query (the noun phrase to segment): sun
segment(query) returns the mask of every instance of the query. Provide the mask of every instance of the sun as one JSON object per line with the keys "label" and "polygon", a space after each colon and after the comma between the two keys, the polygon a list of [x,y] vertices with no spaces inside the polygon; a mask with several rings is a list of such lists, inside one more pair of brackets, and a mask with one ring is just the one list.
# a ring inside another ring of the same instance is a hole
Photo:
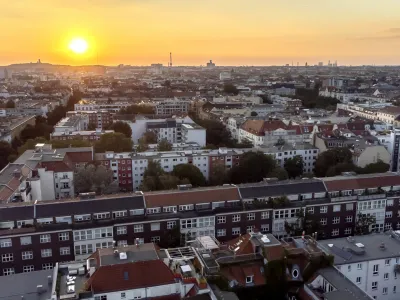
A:
{"label": "sun", "polygon": [[82,54],[86,52],[88,48],[88,44],[87,41],[81,38],[76,38],[72,40],[71,41],[69,44],[69,49],[73,51],[74,53],[78,54]]}

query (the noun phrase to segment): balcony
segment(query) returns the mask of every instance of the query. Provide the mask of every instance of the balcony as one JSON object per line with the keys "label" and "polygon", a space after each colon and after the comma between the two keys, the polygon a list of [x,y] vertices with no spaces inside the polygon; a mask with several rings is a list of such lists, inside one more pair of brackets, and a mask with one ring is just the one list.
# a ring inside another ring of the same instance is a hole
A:
{"label": "balcony", "polygon": [[380,193],[378,194],[366,195],[362,195],[358,196],[358,200],[367,200],[382,199],[386,198],[386,194],[384,193]]}
{"label": "balcony", "polygon": [[69,178],[60,178],[59,182],[60,180],[60,183],[68,183],[72,180]]}
{"label": "balcony", "polygon": [[344,196],[336,197],[331,197],[331,201],[333,202],[337,202],[348,201],[357,200],[357,195],[352,195],[348,196]]}

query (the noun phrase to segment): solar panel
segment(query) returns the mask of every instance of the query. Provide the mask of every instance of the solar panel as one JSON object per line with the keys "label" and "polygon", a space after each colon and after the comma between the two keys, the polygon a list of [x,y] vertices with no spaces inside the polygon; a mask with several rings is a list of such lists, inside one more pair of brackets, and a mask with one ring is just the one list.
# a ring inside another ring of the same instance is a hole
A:
{"label": "solar panel", "polygon": [[338,247],[334,245],[331,245],[333,246],[329,248],[331,252],[340,257],[346,260],[348,260],[352,258],[352,254],[346,251],[345,251]]}

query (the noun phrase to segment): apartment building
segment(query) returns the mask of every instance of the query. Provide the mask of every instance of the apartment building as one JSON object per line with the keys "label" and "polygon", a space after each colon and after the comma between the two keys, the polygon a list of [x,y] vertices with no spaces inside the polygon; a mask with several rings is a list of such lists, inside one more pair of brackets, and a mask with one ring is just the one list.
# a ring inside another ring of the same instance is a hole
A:
{"label": "apartment building", "polygon": [[54,132],[50,135],[50,139],[53,140],[86,140],[90,142],[94,142],[100,140],[101,136],[107,133],[114,133],[114,130],[103,130],[99,128],[95,130],[93,130],[73,131],[59,132]]}
{"label": "apartment building", "polygon": [[89,125],[89,119],[88,115],[85,115],[81,114],[83,115],[75,115],[61,119],[54,127],[53,132],[55,133],[62,132],[66,132],[83,131],[87,130]]}
{"label": "apartment building", "polygon": [[156,115],[166,115],[183,114],[187,114],[189,111],[190,105],[190,101],[186,101],[177,99],[168,99],[166,100],[157,102],[155,105],[155,111]]}
{"label": "apartment building", "polygon": [[233,149],[221,148],[217,150],[194,150],[172,151],[163,152],[153,151],[134,153],[120,153],[108,152],[95,154],[95,159],[108,168],[112,169],[114,173],[114,178],[119,180],[120,184],[120,188],[127,191],[138,190],[143,180],[144,173],[148,165],[149,161],[159,162],[162,168],[167,172],[171,172],[176,165],[190,163],[197,167],[208,181],[214,167],[223,164],[228,170],[235,166],[239,165],[240,159],[243,154],[250,151],[260,151],[275,158],[279,166],[283,167],[286,160],[297,156],[301,156],[303,160],[304,172],[312,172],[319,150],[307,144],[302,144],[295,147],[288,145],[277,147],[254,149]]}
{"label": "apartment building", "polygon": [[399,298],[400,276],[398,273],[400,266],[400,232],[390,230],[385,233],[381,233],[363,236],[350,236],[346,238],[342,238],[320,241],[319,243],[324,250],[329,254],[334,256],[335,267],[348,279],[369,295],[374,299],[383,300],[394,300]]}
{"label": "apartment building", "polygon": [[129,107],[133,103],[126,102],[122,102],[114,101],[111,103],[107,103],[107,101],[99,101],[81,100],[80,102],[74,105],[74,111],[97,111],[102,110],[107,111],[111,113],[115,113],[119,112],[120,109],[123,108]]}
{"label": "apartment building", "polygon": [[70,116],[83,114],[84,115],[88,115],[89,119],[89,125],[87,126],[95,126],[95,128],[105,129],[113,123],[113,119],[111,114],[109,111],[103,110],[100,110],[96,111],[68,111],[66,114],[67,117],[71,117]]}
{"label": "apartment building", "polygon": [[[388,173],[323,180],[306,180],[236,186],[230,185],[217,187],[143,193],[139,192],[95,197],[91,195],[83,195],[79,198],[67,199],[60,201],[27,202],[16,204],[4,204],[0,209],[0,254],[2,258],[3,275],[13,272],[21,273],[26,265],[34,265],[35,270],[40,270],[44,263],[53,265],[59,261],[70,261],[76,259],[83,259],[100,248],[112,247],[114,241],[120,245],[151,242],[160,243],[168,243],[168,232],[178,226],[181,232],[181,238],[185,240],[206,235],[215,235],[218,240],[222,242],[230,240],[251,231],[260,231],[264,233],[271,233],[279,237],[287,235],[282,227],[285,221],[292,222],[300,209],[307,210],[311,218],[319,222],[321,226],[317,238],[334,238],[354,235],[356,213],[376,213],[379,218],[382,208],[386,209],[384,221],[380,219],[373,228],[376,232],[391,228],[400,228],[399,202],[400,176]],[[263,205],[252,203],[257,200],[281,198],[285,194],[289,200],[283,207],[273,207],[267,202]],[[384,191],[378,194],[378,186]],[[28,251],[30,255],[22,253]]]}

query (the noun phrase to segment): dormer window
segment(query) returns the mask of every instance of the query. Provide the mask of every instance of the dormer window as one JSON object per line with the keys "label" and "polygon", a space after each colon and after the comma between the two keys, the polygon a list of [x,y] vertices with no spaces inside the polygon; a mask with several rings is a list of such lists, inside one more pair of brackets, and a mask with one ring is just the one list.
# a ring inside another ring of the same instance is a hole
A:
{"label": "dormer window", "polygon": [[253,275],[251,276],[246,276],[246,283],[253,283]]}
{"label": "dormer window", "polygon": [[292,277],[295,279],[297,279],[299,275],[299,271],[297,269],[293,269],[292,272]]}

